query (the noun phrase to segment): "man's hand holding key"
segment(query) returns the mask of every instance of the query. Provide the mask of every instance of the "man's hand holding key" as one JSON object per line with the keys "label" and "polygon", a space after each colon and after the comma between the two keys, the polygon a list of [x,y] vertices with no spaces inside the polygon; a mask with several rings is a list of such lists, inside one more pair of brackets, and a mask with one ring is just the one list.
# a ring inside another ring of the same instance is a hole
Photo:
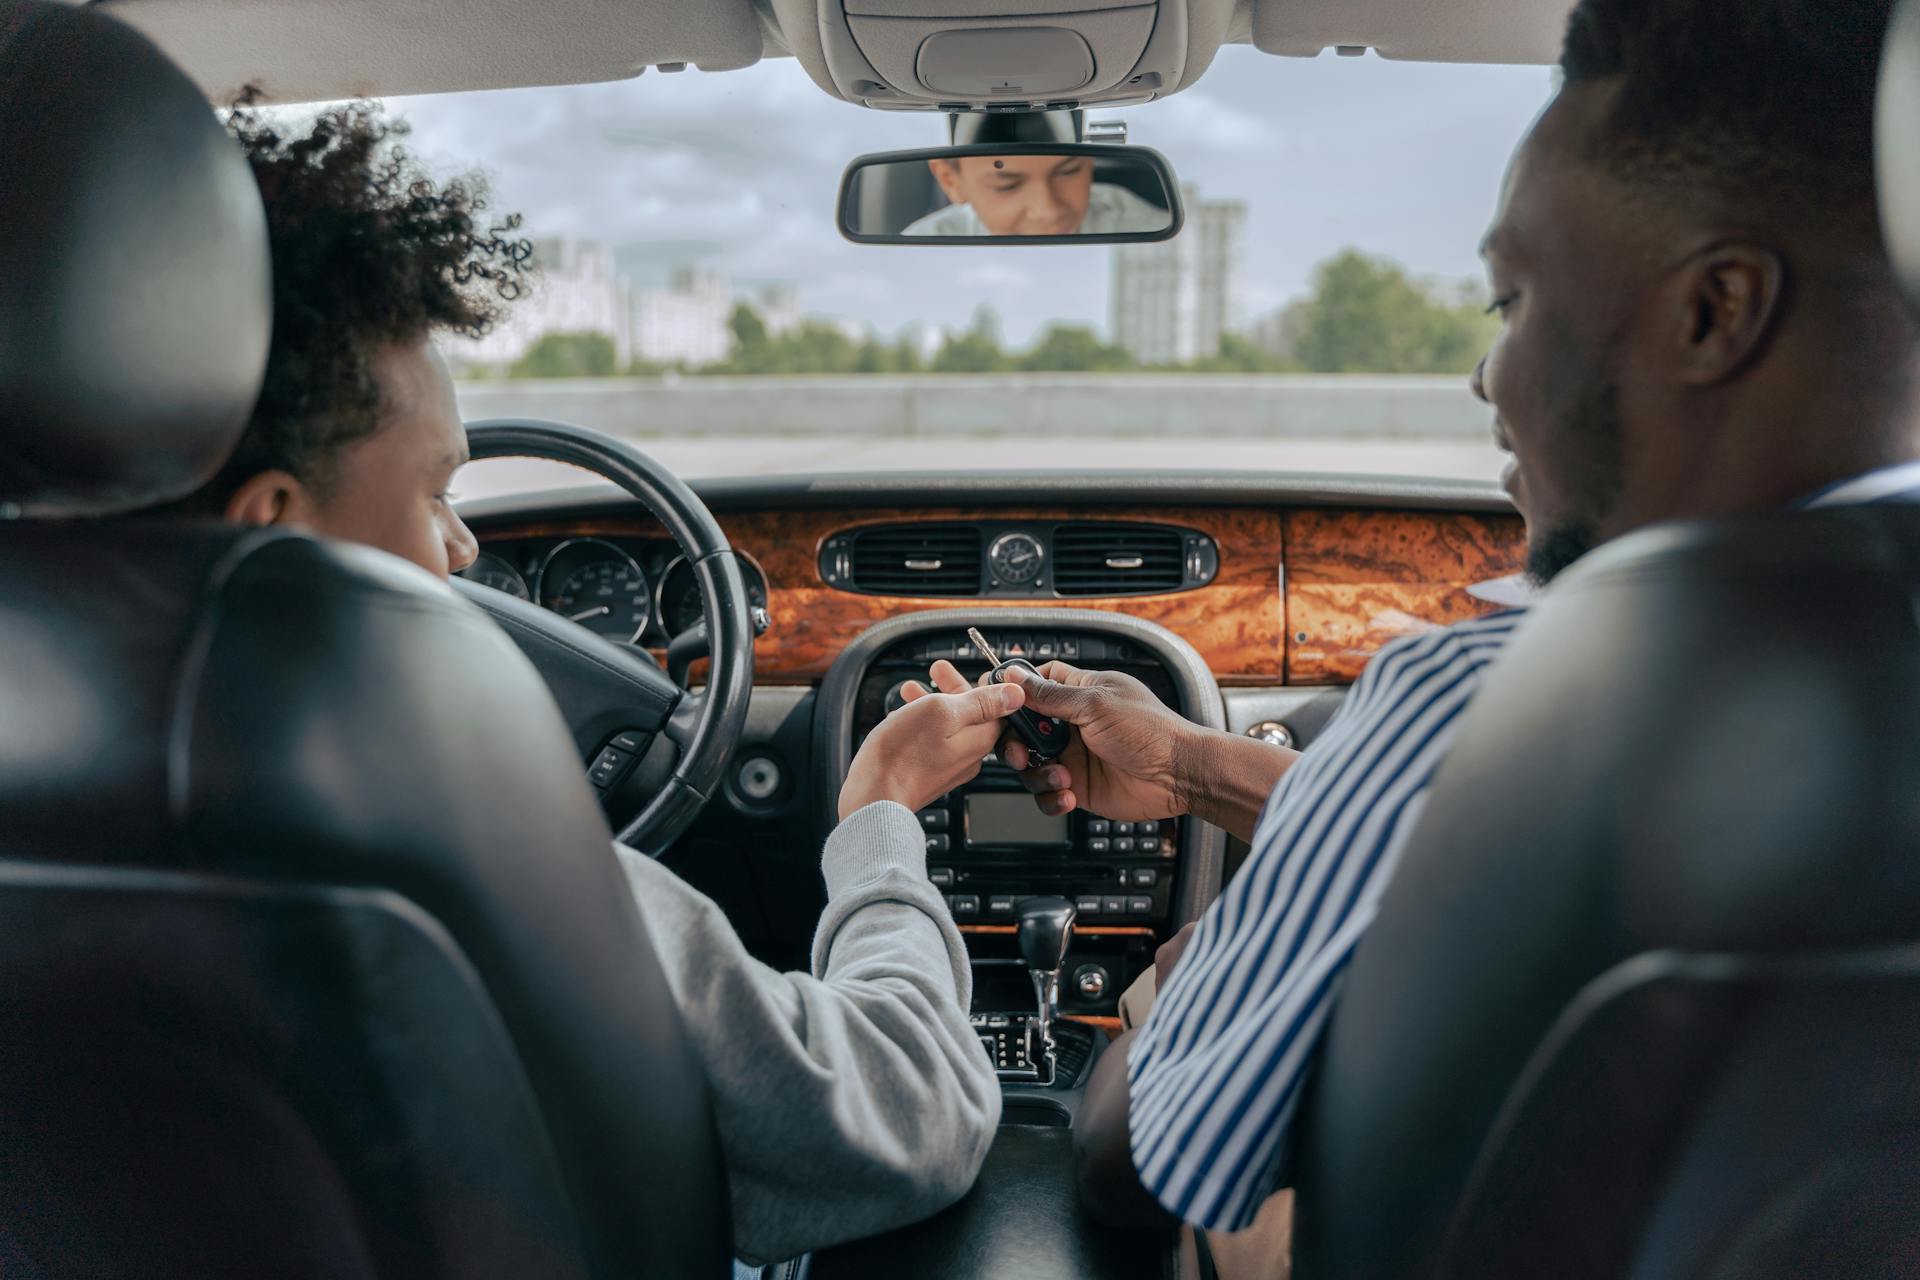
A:
{"label": "man's hand holding key", "polygon": [[1087,671],[1053,660],[1033,672],[1010,668],[1005,679],[1023,690],[1029,710],[1066,721],[1073,729],[1069,743],[1056,761],[1030,769],[1027,748],[1010,734],[1000,740],[999,755],[1018,772],[1043,812],[1059,816],[1079,807],[1118,821],[1160,820],[1191,813],[1248,840],[1269,794],[1299,753],[1249,738],[1197,726],[1163,704],[1141,681],[1124,673]]}

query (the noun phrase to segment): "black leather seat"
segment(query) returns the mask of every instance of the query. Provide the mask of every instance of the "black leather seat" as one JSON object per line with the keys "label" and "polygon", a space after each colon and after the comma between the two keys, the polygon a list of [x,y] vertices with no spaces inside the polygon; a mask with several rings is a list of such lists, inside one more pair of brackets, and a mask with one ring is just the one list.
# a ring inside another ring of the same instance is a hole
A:
{"label": "black leather seat", "polygon": [[[1349,971],[1301,1122],[1295,1272],[1302,1277],[1920,1277],[1920,507],[1890,503],[1651,529],[1597,550],[1554,584],[1476,696],[1381,908]],[[1895,27],[1886,74],[1906,77],[1881,103],[1882,181],[1895,251],[1920,307],[1920,9],[1910,0]]]}
{"label": "black leather seat", "polygon": [[237,440],[260,384],[270,316],[264,220],[246,167],[191,84],[139,35],[95,10],[0,0],[0,242],[9,245],[9,286],[0,293],[0,1273],[25,1276],[726,1276],[730,1239],[724,1183],[705,1085],[561,720],[539,678],[499,630],[431,577],[382,554],[284,534],[113,513],[178,498],[208,478]]}

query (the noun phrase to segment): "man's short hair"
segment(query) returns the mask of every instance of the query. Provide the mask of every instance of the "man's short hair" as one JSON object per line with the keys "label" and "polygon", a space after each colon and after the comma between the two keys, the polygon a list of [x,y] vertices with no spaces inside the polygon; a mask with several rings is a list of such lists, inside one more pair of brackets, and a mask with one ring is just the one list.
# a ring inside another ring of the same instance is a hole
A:
{"label": "man's short hair", "polygon": [[375,104],[357,103],[324,111],[304,132],[290,133],[273,117],[244,103],[231,111],[227,126],[246,154],[266,207],[272,263],[274,327],[264,384],[242,444],[213,482],[188,501],[195,509],[217,511],[246,479],[268,469],[283,469],[324,495],[334,482],[340,450],[380,429],[383,408],[372,362],[381,347],[418,340],[441,331],[479,338],[497,321],[503,303],[520,295],[531,250],[529,241],[512,237],[520,222],[516,215],[481,225],[489,203],[484,180],[472,175],[436,185],[394,139],[406,133],[405,123],[387,120]]}
{"label": "man's short hair", "polygon": [[1880,51],[1894,0],[1581,0],[1572,14],[1560,64],[1568,85],[1618,78],[1619,88],[1595,143],[1595,159],[1641,194],[1668,204],[1696,202],[1708,210],[1739,214],[1759,210],[1791,229],[1843,229],[1878,238],[1874,204],[1874,105]]}

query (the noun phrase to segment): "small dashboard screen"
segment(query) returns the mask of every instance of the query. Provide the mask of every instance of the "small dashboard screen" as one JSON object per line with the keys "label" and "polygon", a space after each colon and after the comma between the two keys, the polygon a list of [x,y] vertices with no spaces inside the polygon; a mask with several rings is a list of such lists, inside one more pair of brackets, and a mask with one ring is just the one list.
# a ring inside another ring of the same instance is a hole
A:
{"label": "small dashboard screen", "polygon": [[1070,845],[1068,819],[1064,816],[1050,817],[1040,812],[1032,796],[1023,792],[1013,793],[977,793],[966,796],[966,841],[969,846],[1014,846],[1064,848]]}

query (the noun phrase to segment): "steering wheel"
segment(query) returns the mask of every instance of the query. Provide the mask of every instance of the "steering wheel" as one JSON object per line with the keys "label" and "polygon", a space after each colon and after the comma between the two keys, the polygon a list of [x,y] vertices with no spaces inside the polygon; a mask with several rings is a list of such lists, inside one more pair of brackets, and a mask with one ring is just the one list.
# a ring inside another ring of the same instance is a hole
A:
{"label": "steering wheel", "polygon": [[569,463],[603,477],[642,503],[679,545],[701,593],[711,666],[705,690],[684,690],[658,667],[644,650],[612,642],[529,601],[456,577],[454,586],[498,621],[546,680],[596,781],[607,752],[618,752],[619,787],[603,787],[608,815],[620,841],[656,857],[687,829],[718,786],[743,729],[752,683],[754,627],[741,563],[709,510],[689,488],[646,454],[618,439],[572,424],[521,418],[499,418],[468,424],[471,458],[525,457]]}

